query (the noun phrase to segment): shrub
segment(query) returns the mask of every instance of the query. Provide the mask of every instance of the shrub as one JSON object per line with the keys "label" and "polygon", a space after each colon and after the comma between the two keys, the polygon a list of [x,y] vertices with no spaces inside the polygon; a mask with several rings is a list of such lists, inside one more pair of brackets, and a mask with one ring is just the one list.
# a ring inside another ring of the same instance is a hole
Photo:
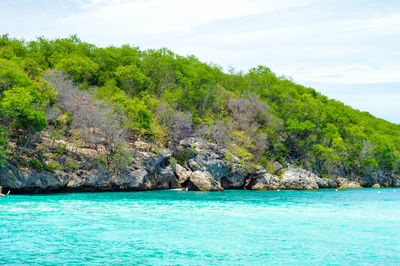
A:
{"label": "shrub", "polygon": [[44,169],[47,171],[54,172],[56,170],[60,170],[61,168],[61,166],[56,162],[50,162],[46,164],[45,165]]}
{"label": "shrub", "polygon": [[193,148],[188,148],[190,149],[185,149],[175,152],[174,156],[178,164],[183,165],[189,160],[195,156],[196,156],[197,153],[195,149]]}
{"label": "shrub", "polygon": [[38,159],[34,158],[29,161],[29,166],[30,166],[36,170],[39,171],[43,170],[44,166],[43,165]]}
{"label": "shrub", "polygon": [[178,163],[178,162],[175,157],[171,156],[169,160],[171,166],[172,165],[173,166]]}
{"label": "shrub", "polygon": [[7,138],[8,140],[8,135],[6,130],[2,128],[0,128],[0,167],[4,164],[7,158],[8,143]]}

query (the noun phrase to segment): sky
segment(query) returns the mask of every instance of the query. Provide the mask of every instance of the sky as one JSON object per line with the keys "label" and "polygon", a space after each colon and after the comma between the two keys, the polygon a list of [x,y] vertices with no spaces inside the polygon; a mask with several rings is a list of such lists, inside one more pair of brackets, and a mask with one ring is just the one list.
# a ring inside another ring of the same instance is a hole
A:
{"label": "sky", "polygon": [[200,0],[48,0],[0,0],[0,34],[8,33],[12,37],[32,40],[39,36],[50,38],[67,37],[76,33],[81,40],[102,46],[130,44],[144,49],[165,47],[181,55],[194,55],[203,61],[220,65],[225,69],[233,67],[238,71],[245,71],[258,65],[265,65],[278,75],[284,75],[303,85],[311,87],[333,99],[337,99],[357,109],[368,112],[380,118],[400,124],[400,0]]}

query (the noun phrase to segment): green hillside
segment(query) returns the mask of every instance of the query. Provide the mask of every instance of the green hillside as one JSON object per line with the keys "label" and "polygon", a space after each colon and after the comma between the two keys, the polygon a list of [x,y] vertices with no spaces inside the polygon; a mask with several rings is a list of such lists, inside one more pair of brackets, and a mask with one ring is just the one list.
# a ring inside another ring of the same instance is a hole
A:
{"label": "green hillside", "polygon": [[[368,113],[355,110],[337,101],[329,99],[314,90],[277,76],[268,67],[258,66],[245,73],[238,72],[225,73],[219,66],[203,63],[193,56],[180,56],[166,49],[142,51],[130,46],[99,48],[92,44],[83,42],[75,36],[65,39],[48,40],[43,38],[28,42],[3,35],[0,39],[0,156],[3,163],[8,159],[18,161],[20,155],[33,145],[39,132],[45,130],[54,140],[61,135],[97,146],[100,141],[106,144],[106,158],[102,161],[107,165],[125,160],[128,142],[139,139],[164,147],[175,149],[178,142],[187,136],[199,136],[226,148],[226,159],[246,162],[254,166],[261,165],[274,172],[275,162],[290,163],[310,169],[322,176],[370,175],[377,171],[398,174],[400,169],[400,126],[374,117]],[[69,78],[81,89],[77,90],[69,83],[64,81],[65,77]],[[33,168],[39,164],[37,160],[29,163]],[[181,151],[179,159],[188,151]]]}

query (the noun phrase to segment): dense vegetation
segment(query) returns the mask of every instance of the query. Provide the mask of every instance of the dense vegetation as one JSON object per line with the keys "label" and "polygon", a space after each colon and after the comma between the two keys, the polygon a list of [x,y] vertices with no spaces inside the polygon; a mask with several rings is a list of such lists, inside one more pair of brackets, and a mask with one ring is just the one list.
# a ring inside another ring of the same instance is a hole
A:
{"label": "dense vegetation", "polygon": [[[124,157],[124,144],[133,139],[141,138],[173,149],[178,141],[189,136],[200,136],[226,148],[226,159],[245,161],[254,165],[264,165],[273,172],[274,162],[291,163],[310,169],[323,176],[340,175],[369,175],[378,169],[387,173],[399,173],[400,163],[400,126],[374,117],[368,113],[355,110],[335,100],[331,100],[312,89],[296,84],[284,77],[277,77],[269,68],[262,66],[251,69],[246,73],[231,71],[225,74],[219,66],[203,63],[193,56],[179,56],[166,49],[142,51],[130,46],[100,48],[81,41],[75,36],[65,39],[48,40],[43,38],[28,42],[3,35],[0,39],[0,157],[3,162],[6,157],[18,156],[8,150],[10,141],[15,139],[20,153],[32,144],[38,132],[46,130],[55,138],[60,135],[69,136],[71,140],[82,140],[97,146],[99,139],[107,146],[107,162],[117,157]],[[75,87],[64,80],[67,75],[74,82]]]}

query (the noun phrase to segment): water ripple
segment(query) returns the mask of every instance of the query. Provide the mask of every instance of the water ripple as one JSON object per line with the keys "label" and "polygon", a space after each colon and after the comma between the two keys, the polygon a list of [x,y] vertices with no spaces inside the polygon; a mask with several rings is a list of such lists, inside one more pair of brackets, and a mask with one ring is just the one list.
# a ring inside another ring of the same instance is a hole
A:
{"label": "water ripple", "polygon": [[331,190],[309,191],[227,191],[219,193],[165,191],[122,193],[84,193],[22,196],[14,195],[0,199],[0,208],[2,212],[0,223],[0,263],[17,264],[140,264],[148,265],[161,264],[193,264],[197,265],[222,264],[336,264],[344,265],[357,264],[400,264],[400,193],[389,189],[380,189],[380,194],[371,189],[340,191]]}

